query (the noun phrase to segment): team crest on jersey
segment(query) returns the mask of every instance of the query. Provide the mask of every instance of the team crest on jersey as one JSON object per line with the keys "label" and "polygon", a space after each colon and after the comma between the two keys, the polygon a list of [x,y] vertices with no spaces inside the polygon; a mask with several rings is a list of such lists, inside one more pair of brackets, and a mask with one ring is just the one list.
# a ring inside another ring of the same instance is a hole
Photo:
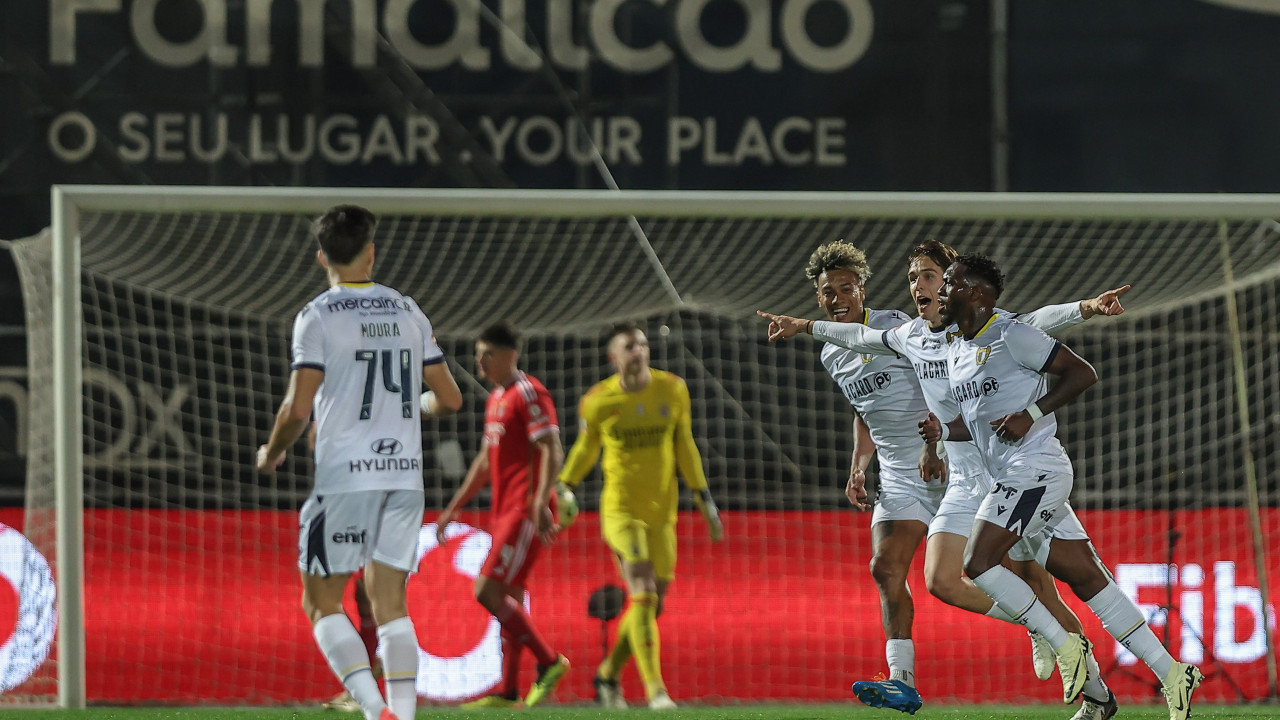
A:
{"label": "team crest on jersey", "polygon": [[529,406],[529,412],[532,417],[536,418],[542,415],[542,411],[538,405],[534,404]]}
{"label": "team crest on jersey", "polygon": [[659,409],[660,416],[665,419],[670,416],[670,410],[669,406],[661,405]]}
{"label": "team crest on jersey", "polygon": [[874,355],[870,353],[861,353],[860,356],[864,364],[867,364],[872,362],[874,358]]}
{"label": "team crest on jersey", "polygon": [[644,408],[643,404],[637,403],[635,406],[635,411],[638,416],[644,416]]}
{"label": "team crest on jersey", "polygon": [[991,347],[982,347],[977,350],[975,357],[976,364],[980,366],[985,364],[989,358],[991,351]]}

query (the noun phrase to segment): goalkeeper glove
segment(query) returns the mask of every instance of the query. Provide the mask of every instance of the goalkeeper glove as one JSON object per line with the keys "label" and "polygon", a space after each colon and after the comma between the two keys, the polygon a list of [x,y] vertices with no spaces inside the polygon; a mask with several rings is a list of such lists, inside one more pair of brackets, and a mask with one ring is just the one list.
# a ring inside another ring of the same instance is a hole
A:
{"label": "goalkeeper glove", "polygon": [[694,504],[703,516],[707,523],[710,537],[713,542],[720,542],[723,538],[723,527],[719,515],[718,509],[708,489],[703,489],[693,495]]}
{"label": "goalkeeper glove", "polygon": [[557,492],[559,523],[561,529],[569,527],[577,518],[579,511],[578,503],[574,494],[568,486],[562,483],[557,483]]}

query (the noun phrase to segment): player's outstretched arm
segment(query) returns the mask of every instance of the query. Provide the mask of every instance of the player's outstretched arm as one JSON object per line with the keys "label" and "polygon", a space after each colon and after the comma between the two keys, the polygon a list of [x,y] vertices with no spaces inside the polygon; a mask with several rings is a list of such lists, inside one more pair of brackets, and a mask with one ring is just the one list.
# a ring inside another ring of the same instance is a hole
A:
{"label": "player's outstretched arm", "polygon": [[1127,285],[1120,288],[1106,291],[1095,298],[1043,307],[1018,317],[1018,320],[1051,334],[1076,325],[1096,315],[1120,316],[1125,310],[1119,299],[1124,293],[1128,292],[1131,286]]}
{"label": "player's outstretched arm", "polygon": [[1124,308],[1119,298],[1131,289],[1130,284],[1104,292],[1095,298],[1081,301],[1080,305],[1081,313],[1084,319],[1099,315],[1113,316],[1123,314]]}
{"label": "player's outstretched arm", "polygon": [[885,344],[882,331],[869,328],[861,323],[840,323],[828,321],[817,321],[769,313],[757,309],[757,315],[769,320],[768,333],[769,342],[790,338],[803,333],[811,334],[816,338],[858,352],[878,354],[894,354],[893,350]]}
{"label": "player's outstretched arm", "polygon": [[455,492],[448,505],[436,520],[436,536],[438,544],[443,544],[445,540],[445,530],[449,523],[453,521],[459,509],[464,506],[490,482],[490,475],[489,454],[487,442],[482,442],[480,450],[469,467],[462,483]]}
{"label": "player's outstretched arm", "polygon": [[462,407],[462,398],[460,390],[446,362],[423,366],[423,381],[428,390],[420,397],[420,407],[424,415],[443,417],[457,412]]}
{"label": "player's outstretched arm", "polygon": [[769,320],[768,341],[773,342],[803,333],[811,334],[817,339],[858,352],[877,354],[895,354],[894,350],[884,342],[884,331],[870,328],[861,323],[841,323],[823,320],[818,321],[773,314],[757,310],[758,315]]}
{"label": "player's outstretched arm", "polygon": [[324,372],[316,368],[300,367],[292,372],[288,389],[278,411],[269,441],[258,449],[256,463],[258,471],[265,474],[272,474],[283,462],[287,449],[299,439],[309,424],[316,393],[323,380]]}
{"label": "player's outstretched arm", "polygon": [[773,342],[790,338],[802,333],[810,332],[814,321],[794,317],[769,313],[757,309],[757,314],[761,317],[769,320],[768,333],[768,341]]}

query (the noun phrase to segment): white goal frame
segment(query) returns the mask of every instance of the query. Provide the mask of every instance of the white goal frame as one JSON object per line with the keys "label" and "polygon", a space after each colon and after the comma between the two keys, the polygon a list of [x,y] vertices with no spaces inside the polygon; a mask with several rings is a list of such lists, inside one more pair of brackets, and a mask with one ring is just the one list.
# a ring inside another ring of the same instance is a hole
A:
{"label": "white goal frame", "polygon": [[[430,190],[323,188],[251,188],[61,185],[52,187],[54,472],[57,544],[56,558],[59,626],[58,649],[58,706],[66,708],[86,707],[83,550],[84,534],[81,272],[79,221],[81,211],[320,213],[337,202],[358,203],[379,214],[466,214],[532,217],[612,216],[631,219],[632,230],[662,278],[667,278],[635,216],[751,218],[823,218],[850,217],[1051,219],[1061,217],[1112,219],[1241,219],[1274,220],[1280,217],[1280,195],[788,192],[549,190]],[[1234,385],[1243,429],[1249,512],[1263,598],[1270,598],[1260,524],[1258,488],[1250,437],[1248,396],[1234,291],[1237,287],[1223,236],[1223,282],[1233,342]],[[1274,694],[1277,680],[1271,621],[1264,621],[1269,682]],[[678,303],[679,295],[667,280],[668,291]]]}

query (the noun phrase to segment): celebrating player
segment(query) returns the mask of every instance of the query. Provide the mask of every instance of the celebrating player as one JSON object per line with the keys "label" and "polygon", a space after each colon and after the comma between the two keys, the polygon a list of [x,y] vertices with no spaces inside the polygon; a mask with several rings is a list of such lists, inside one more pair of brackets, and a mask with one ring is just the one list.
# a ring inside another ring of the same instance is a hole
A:
{"label": "celebrating player", "polygon": [[487,484],[491,486],[491,549],[475,582],[475,598],[500,622],[503,651],[503,678],[498,693],[467,704],[467,708],[508,707],[517,703],[519,658],[523,648],[528,646],[537,660],[539,675],[525,697],[525,706],[533,707],[549,696],[569,669],[569,661],[546,642],[523,607],[526,581],[544,545],[552,543],[557,529],[555,517],[554,479],[564,460],[555,408],[549,392],[537,379],[518,370],[519,337],[506,323],[485,328],[476,341],[476,364],[479,377],[495,386],[486,402],[483,444],[455,495],[436,521],[437,542],[444,545],[446,528],[462,507]]}
{"label": "celebrating player", "polygon": [[[1026,583],[1000,565],[1001,558],[1024,537],[1041,543],[1062,519],[1073,481],[1072,463],[1057,438],[1055,412],[1097,381],[1095,370],[1072,351],[1035,328],[994,312],[1005,278],[993,261],[980,255],[964,255],[947,269],[939,298],[945,322],[955,322],[961,334],[948,348],[949,380],[961,413],[944,424],[932,413],[920,426],[925,441],[973,439],[985,464],[993,473],[994,487],[979,506],[976,525],[966,551],[965,570],[974,583],[1018,621],[1043,634],[1056,650],[1064,679],[1064,702],[1071,702],[1082,689],[1086,673],[1082,657],[1089,641],[1067,630],[1042,606]],[[1173,720],[1185,720],[1190,714],[1190,698],[1203,678],[1197,667],[1175,661],[1160,643],[1135,604],[1121,591],[1095,554],[1088,538],[1054,538],[1045,559],[1046,568],[1087,604],[1111,635],[1148,665],[1160,681]],[[1059,379],[1048,389],[1046,372]]]}
{"label": "celebrating player", "polygon": [[627,707],[616,680],[629,657],[634,654],[651,709],[674,708],[661,674],[657,620],[674,573],[676,558],[675,525],[678,494],[677,467],[693,494],[693,500],[706,520],[713,542],[722,539],[723,531],[718,511],[708,489],[700,454],[692,435],[690,396],[685,382],[677,375],[649,367],[650,350],[646,335],[632,323],[614,326],[606,342],[607,357],[618,373],[594,385],[579,402],[580,430],[559,480],[567,493],[585,477],[604,450],[601,519],[603,537],[618,559],[630,596],[630,605],[619,626],[617,641],[608,658],[598,667],[595,680],[598,701],[607,708]]}
{"label": "celebrating player", "polygon": [[[959,410],[951,394],[947,370],[947,339],[955,330],[942,322],[937,300],[944,270],[957,257],[954,249],[931,239],[913,248],[909,255],[908,281],[919,317],[890,330],[875,330],[859,323],[816,322],[759,312],[770,321],[771,342],[808,331],[827,342],[860,353],[900,356],[911,362],[931,413],[952,418]],[[944,497],[928,529],[925,565],[925,584],[933,595],[953,606],[1013,623],[1013,619],[963,575],[963,552],[980,502],[993,486],[972,443],[946,442],[943,463],[934,444],[925,445],[919,463],[920,476],[927,482],[937,477],[946,483]],[[1073,325],[1097,314],[1115,315],[1124,312],[1118,298],[1129,289],[1127,285],[1088,300],[1043,308],[1020,318],[1048,332]],[[1084,631],[1076,615],[1062,602],[1051,576],[1037,563],[1027,547],[1019,543],[1011,552],[1013,570],[1024,578],[1063,626],[1081,635]],[[1073,720],[1094,720],[1114,716],[1117,703],[1101,678],[1096,659],[1088,653],[1089,680],[1083,705]],[[1044,680],[1050,678],[1056,656],[1046,640],[1032,631],[1036,675]],[[1084,538],[1084,531],[1068,505],[1056,531],[1061,537]],[[860,695],[879,693],[875,683],[859,682]]]}
{"label": "celebrating player", "polygon": [[[424,506],[419,395],[425,382],[425,411],[441,417],[461,408],[461,395],[433,335],[431,324],[412,299],[373,281],[375,215],[362,207],[342,204],[327,211],[312,227],[320,246],[316,258],[327,274],[331,288],[306,305],[295,318],[292,346],[292,374],[269,440],[257,450],[257,470],[270,475],[284,460],[286,451],[302,434],[315,410],[315,487],[301,509],[299,549],[304,611],[313,623],[315,640],[332,669],[361,707],[367,720],[415,717],[418,641],[406,608],[405,585],[416,562],[416,547]],[[343,592],[352,573],[363,567],[378,630],[387,695],[385,703],[370,668],[366,647],[342,607]]]}

